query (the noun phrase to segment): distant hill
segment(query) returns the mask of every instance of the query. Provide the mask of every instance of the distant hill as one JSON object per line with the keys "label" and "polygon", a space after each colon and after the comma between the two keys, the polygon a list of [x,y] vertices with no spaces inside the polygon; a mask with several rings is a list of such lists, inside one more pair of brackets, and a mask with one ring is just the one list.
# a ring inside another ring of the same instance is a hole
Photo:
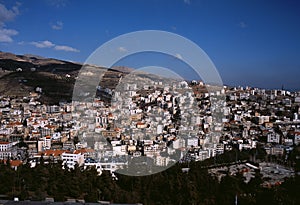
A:
{"label": "distant hill", "polygon": [[[39,56],[30,54],[20,55],[0,51],[0,95],[9,96],[19,96],[24,97],[29,95],[29,93],[35,91],[37,87],[42,88],[42,92],[41,99],[44,104],[56,104],[60,101],[71,101],[72,99],[74,85],[79,72],[83,65],[79,63],[50,58],[46,58]],[[91,67],[94,69],[102,69],[104,73],[99,84],[102,87],[113,89],[115,89],[118,85],[121,78],[123,82],[129,79],[134,79],[138,82],[145,82],[149,80],[157,80],[164,81],[165,79],[159,76],[141,71],[131,72],[135,69],[122,66],[118,66],[110,68],[105,68],[92,65],[86,65],[87,67]],[[129,78],[124,78],[127,74]],[[104,95],[103,99],[108,98]],[[88,78],[85,83],[89,82]],[[93,72],[92,68],[89,72]],[[97,92],[97,94],[104,94]],[[84,83],[82,86],[86,86]]]}
{"label": "distant hill", "polygon": [[31,68],[35,68],[38,71],[43,71],[57,73],[66,73],[74,71],[78,71],[81,67],[82,65],[78,63],[75,63],[56,59],[50,58],[46,58],[34,55],[29,54],[23,55],[17,55],[10,53],[4,52],[0,52],[0,68],[2,68],[2,70],[14,71],[18,68],[22,68],[24,72],[25,71],[29,71]]}
{"label": "distant hill", "polygon": [[[42,95],[41,100],[47,104],[55,104],[62,100],[67,101],[71,101],[73,92],[73,88],[78,74],[83,64],[50,58],[47,58],[30,54],[18,55],[11,53],[0,51],[0,95],[11,96],[20,96],[22,97],[27,96],[38,87],[42,88]],[[119,82],[119,78],[133,71],[134,69],[121,66],[117,66],[107,70],[101,82],[99,82],[101,86],[111,88],[113,89]],[[18,72],[19,67],[22,71]],[[99,67],[99,69],[107,69],[103,68]]]}
{"label": "distant hill", "polygon": [[125,73],[129,73],[133,71],[135,69],[131,68],[130,68],[122,66],[114,66],[116,67],[112,67],[111,70],[113,70]]}

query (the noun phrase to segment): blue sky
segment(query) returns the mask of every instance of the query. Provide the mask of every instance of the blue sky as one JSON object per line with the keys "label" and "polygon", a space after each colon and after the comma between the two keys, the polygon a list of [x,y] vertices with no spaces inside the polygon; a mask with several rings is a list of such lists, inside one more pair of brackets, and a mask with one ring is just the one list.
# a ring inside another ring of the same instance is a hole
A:
{"label": "blue sky", "polygon": [[20,54],[32,54],[80,62],[84,62],[93,51],[107,41],[126,33],[141,30],[162,30],[176,33],[191,40],[204,50],[214,63],[220,74],[225,84],[234,85],[246,85],[270,88],[280,88],[283,84],[286,89],[295,89],[300,90],[300,11],[300,1],[282,0],[268,0],[264,1],[246,0],[239,1],[231,0],[126,0],[100,1],[92,0],[88,1],[78,0],[54,0],[6,1],[0,0],[0,50]]}

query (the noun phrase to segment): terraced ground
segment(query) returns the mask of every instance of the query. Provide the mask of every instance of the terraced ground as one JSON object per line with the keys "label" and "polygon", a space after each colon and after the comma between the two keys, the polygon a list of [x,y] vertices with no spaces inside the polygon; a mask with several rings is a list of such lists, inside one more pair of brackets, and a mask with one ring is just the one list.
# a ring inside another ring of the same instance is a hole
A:
{"label": "terraced ground", "polygon": [[43,103],[50,104],[58,103],[61,99],[62,100],[70,101],[72,96],[73,86],[75,79],[73,78],[67,78],[62,75],[55,74],[47,72],[39,72],[24,71],[20,72],[10,72],[0,77],[0,95],[13,96],[22,96],[20,97],[28,96],[32,92],[38,87],[42,88],[43,93],[41,99]]}

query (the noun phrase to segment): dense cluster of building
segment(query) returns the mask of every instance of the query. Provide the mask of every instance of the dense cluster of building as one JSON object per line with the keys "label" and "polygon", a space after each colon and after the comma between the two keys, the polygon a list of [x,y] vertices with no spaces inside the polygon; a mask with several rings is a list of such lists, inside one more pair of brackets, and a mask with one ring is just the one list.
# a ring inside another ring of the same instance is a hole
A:
{"label": "dense cluster of building", "polygon": [[153,166],[166,166],[181,160],[204,160],[236,148],[240,150],[256,148],[257,144],[261,144],[268,154],[273,155],[283,156],[300,143],[299,115],[300,93],[283,90],[268,90],[246,87],[237,87],[231,88],[206,85],[201,82],[193,81],[189,84],[184,81],[152,82],[145,86],[145,82],[135,81],[127,82],[115,89],[97,87],[99,93],[112,98],[110,102],[101,99],[101,95],[91,101],[74,102],[70,103],[62,102],[57,105],[46,105],[39,102],[40,92],[33,92],[27,97],[19,98],[11,96],[0,96],[0,160],[10,160],[12,166],[16,167],[22,163],[27,162],[33,167],[43,159],[45,163],[62,161],[64,167],[73,168],[77,165],[82,166],[96,166],[99,172],[106,170],[113,172],[128,165],[128,159],[143,157],[147,157]]}

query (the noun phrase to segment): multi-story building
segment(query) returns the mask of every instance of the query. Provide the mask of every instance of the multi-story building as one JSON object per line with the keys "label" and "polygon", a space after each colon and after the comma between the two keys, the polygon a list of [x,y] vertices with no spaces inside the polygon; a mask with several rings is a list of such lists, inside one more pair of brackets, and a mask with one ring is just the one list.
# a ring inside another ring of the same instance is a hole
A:
{"label": "multi-story building", "polygon": [[0,142],[0,159],[4,159],[11,158],[12,154],[12,143],[8,142]]}
{"label": "multi-story building", "polygon": [[84,155],[81,153],[76,153],[65,151],[67,152],[64,152],[61,156],[61,157],[63,161],[63,165],[67,164],[68,168],[74,168],[77,163],[78,166],[82,166],[84,163]]}

